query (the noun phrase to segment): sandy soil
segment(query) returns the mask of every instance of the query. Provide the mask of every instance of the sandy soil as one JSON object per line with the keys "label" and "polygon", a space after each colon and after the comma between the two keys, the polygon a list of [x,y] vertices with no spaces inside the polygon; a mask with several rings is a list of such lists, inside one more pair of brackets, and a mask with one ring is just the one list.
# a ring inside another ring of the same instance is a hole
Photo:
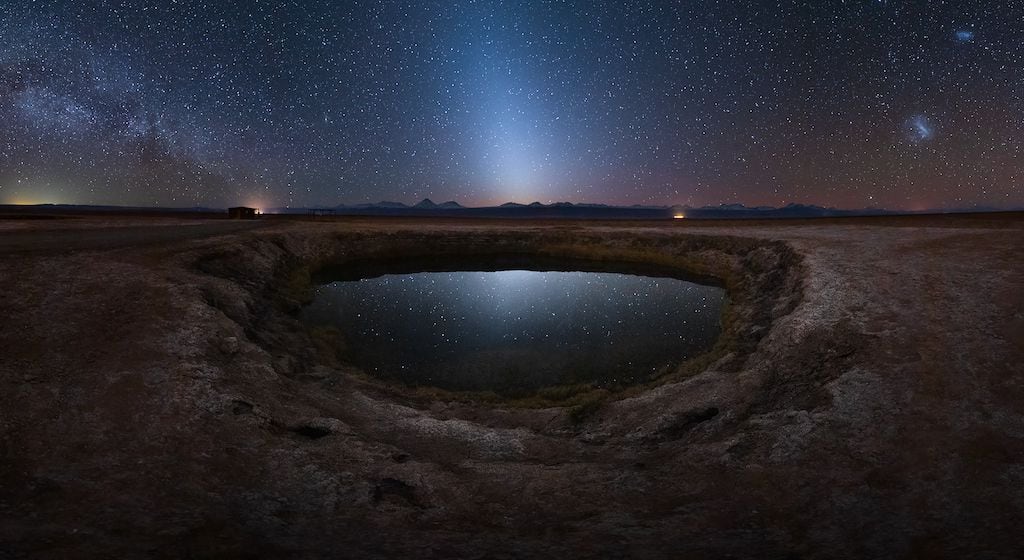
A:
{"label": "sandy soil", "polygon": [[[395,220],[261,221],[255,224],[68,220],[5,220],[0,247],[0,558],[135,557],[383,557],[492,558],[546,557],[758,558],[1020,558],[1024,553],[1019,534],[1024,514],[1024,216],[683,224]],[[730,343],[712,363],[647,389],[608,399],[586,415],[574,418],[569,407],[526,408],[426,396],[378,386],[344,365],[326,360],[291,317],[301,301],[301,270],[346,258],[396,250],[429,254],[514,246],[528,251],[573,246],[683,259],[730,278],[736,301]]]}

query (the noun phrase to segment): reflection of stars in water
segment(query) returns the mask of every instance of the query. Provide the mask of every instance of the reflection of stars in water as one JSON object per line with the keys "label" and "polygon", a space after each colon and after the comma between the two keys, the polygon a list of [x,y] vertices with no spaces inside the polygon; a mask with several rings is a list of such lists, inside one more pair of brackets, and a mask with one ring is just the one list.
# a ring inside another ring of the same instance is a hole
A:
{"label": "reflection of stars in water", "polygon": [[[315,325],[331,325],[338,329],[352,350],[352,361],[377,374],[397,376],[413,383],[472,384],[481,379],[508,377],[508,383],[550,383],[548,375],[608,381],[646,375],[703,349],[716,337],[723,290],[672,279],[608,273],[509,270],[492,272],[444,272],[392,275],[326,285],[319,289],[315,301],[304,312],[305,319]],[[488,371],[487,377],[478,377],[481,370]]]}
{"label": "reflection of stars in water", "polygon": [[968,43],[973,42],[975,35],[973,31],[969,29],[959,29],[955,31],[954,36],[955,40],[959,43]]}
{"label": "reflection of stars in water", "polygon": [[933,138],[935,134],[935,130],[934,126],[929,118],[923,115],[915,115],[908,120],[906,127],[908,138],[911,142],[920,143],[927,141]]}

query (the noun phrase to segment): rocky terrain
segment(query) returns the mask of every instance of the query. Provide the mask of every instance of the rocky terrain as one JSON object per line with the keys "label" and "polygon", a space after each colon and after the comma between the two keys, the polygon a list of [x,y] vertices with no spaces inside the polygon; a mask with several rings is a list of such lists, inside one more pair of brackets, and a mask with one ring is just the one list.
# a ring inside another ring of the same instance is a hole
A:
{"label": "rocky terrain", "polygon": [[[1024,552],[1019,534],[1024,508],[1024,215],[753,222],[520,222],[410,219],[264,220],[244,224],[210,220],[5,220],[0,243],[0,558],[134,557],[531,558],[563,557],[708,558],[1019,558]],[[652,266],[716,280],[731,294],[716,348],[653,383],[617,394],[583,388],[510,401],[486,394],[454,394],[381,385],[347,365],[335,342],[302,327],[295,317],[319,271],[380,258],[478,264],[503,255],[585,259],[620,268]]]}

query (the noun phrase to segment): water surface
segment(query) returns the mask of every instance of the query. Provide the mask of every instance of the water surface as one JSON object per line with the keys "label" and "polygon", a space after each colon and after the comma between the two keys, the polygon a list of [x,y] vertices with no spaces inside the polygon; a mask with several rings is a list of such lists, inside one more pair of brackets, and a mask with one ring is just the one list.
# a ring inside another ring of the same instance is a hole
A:
{"label": "water surface", "polygon": [[304,310],[303,318],[308,324],[337,326],[345,340],[345,358],[372,375],[411,385],[428,385],[455,390],[492,390],[508,394],[560,384],[586,382],[601,386],[616,387],[643,382],[710,348],[719,334],[719,319],[725,291],[720,288],[675,279],[614,273],[505,270],[482,272],[423,272],[327,283],[317,287],[313,303]]}

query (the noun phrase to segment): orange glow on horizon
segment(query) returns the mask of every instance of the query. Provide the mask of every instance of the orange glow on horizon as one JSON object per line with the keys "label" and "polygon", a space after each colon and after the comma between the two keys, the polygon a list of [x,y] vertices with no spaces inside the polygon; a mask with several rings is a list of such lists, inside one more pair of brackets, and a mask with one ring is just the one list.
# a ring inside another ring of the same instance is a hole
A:
{"label": "orange glow on horizon", "polygon": [[39,197],[33,197],[25,195],[14,195],[14,196],[4,199],[0,204],[24,206],[31,206],[47,204],[62,204],[58,202]]}

